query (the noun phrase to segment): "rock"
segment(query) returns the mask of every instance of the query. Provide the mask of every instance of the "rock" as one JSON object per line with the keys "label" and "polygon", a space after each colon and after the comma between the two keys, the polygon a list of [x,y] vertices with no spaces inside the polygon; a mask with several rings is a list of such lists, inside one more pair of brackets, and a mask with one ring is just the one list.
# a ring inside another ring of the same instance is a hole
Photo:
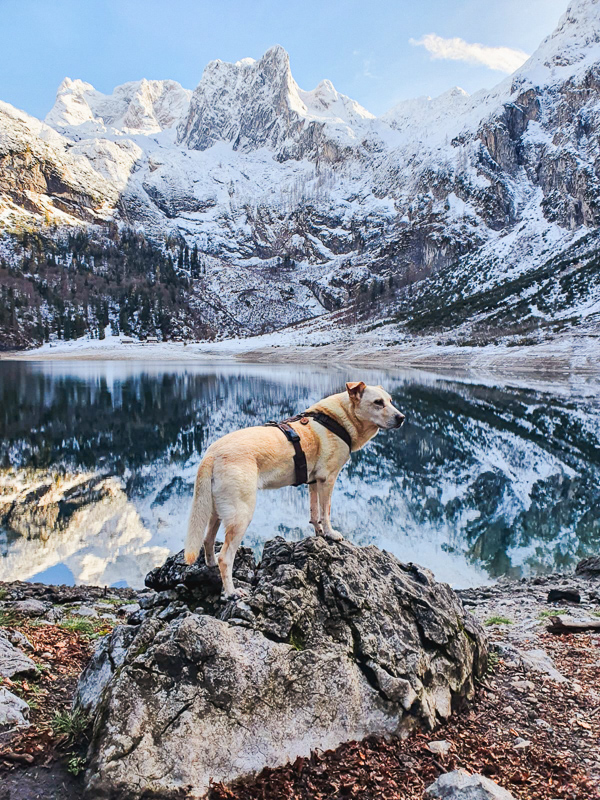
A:
{"label": "rock", "polygon": [[516,800],[512,794],[489,779],[481,775],[475,774],[471,775],[462,769],[458,769],[448,773],[443,774],[425,790],[426,797],[441,798],[449,800]]}
{"label": "rock", "polygon": [[600,556],[592,556],[582,560],[578,563],[575,571],[577,575],[580,575],[588,577],[600,577]]}
{"label": "rock", "polygon": [[10,692],[5,688],[0,688],[0,733],[4,732],[14,727],[27,727],[29,724],[28,718],[29,714],[29,706],[25,701]]}
{"label": "rock", "polygon": [[428,743],[427,747],[432,753],[441,755],[445,755],[449,752],[451,747],[450,743],[445,740],[440,740],[438,741],[433,741]]}
{"label": "rock", "polygon": [[512,681],[512,686],[518,690],[522,692],[529,691],[535,691],[535,685],[532,681],[516,679]]}
{"label": "rock", "polygon": [[82,605],[80,607],[72,609],[70,612],[71,615],[84,617],[87,618],[98,618],[98,612],[94,608],[87,606]]}
{"label": "rock", "polygon": [[559,602],[580,603],[581,597],[579,591],[572,589],[552,589],[548,592],[547,599],[548,602]]}
{"label": "rock", "polygon": [[245,583],[250,594],[240,603],[222,601],[220,580],[201,562],[187,568],[180,553],[147,577],[147,584],[158,590],[155,605],[137,613],[147,615],[138,627],[118,628],[100,646],[81,678],[77,703],[94,718],[86,783],[87,797],[136,800],[149,790],[166,799],[184,791],[201,798],[212,780],[225,782],[326,749],[373,734],[405,735],[416,727],[431,730],[474,692],[474,681],[484,674],[487,656],[484,632],[448,586],[436,583],[428,571],[398,562],[392,554],[313,536],[297,543],[276,539],[266,542],[259,566],[245,548],[233,566],[237,587]]}
{"label": "rock", "polygon": [[33,651],[33,646],[22,632],[15,630],[0,630],[0,636],[3,636],[9,640],[14,646],[24,650]]}
{"label": "rock", "polygon": [[19,649],[11,643],[6,632],[0,630],[0,677],[10,678],[21,677],[30,677],[35,675],[37,671],[35,663]]}
{"label": "rock", "polygon": [[596,617],[575,618],[565,615],[559,615],[549,618],[547,630],[552,633],[561,634],[571,632],[578,632],[590,630],[595,631],[600,631],[600,618]]}
{"label": "rock", "polygon": [[521,737],[517,737],[515,740],[513,745],[514,749],[522,750],[526,750],[531,746],[531,742]]}
{"label": "rock", "polygon": [[130,603],[122,606],[118,608],[117,613],[120,615],[128,616],[140,610],[140,603]]}
{"label": "rock", "polygon": [[507,643],[500,643],[496,645],[498,653],[505,658],[509,658],[515,666],[519,666],[528,671],[532,671],[539,672],[546,675],[556,682],[563,683],[569,680],[557,670],[551,657],[542,649],[528,650],[524,650]]}
{"label": "rock", "polygon": [[44,615],[50,608],[50,604],[34,599],[18,600],[10,604],[10,609],[18,615],[32,617],[38,617]]}
{"label": "rock", "polygon": [[74,701],[74,705],[79,708],[87,715],[99,704],[103,691],[115,671],[122,666],[129,646],[134,639],[138,631],[137,627],[120,625],[114,628],[112,632],[101,639],[89,663],[79,680]]}
{"label": "rock", "polygon": [[547,722],[544,720],[540,718],[536,718],[534,721],[537,726],[544,730],[549,731],[549,732],[553,730],[552,726]]}

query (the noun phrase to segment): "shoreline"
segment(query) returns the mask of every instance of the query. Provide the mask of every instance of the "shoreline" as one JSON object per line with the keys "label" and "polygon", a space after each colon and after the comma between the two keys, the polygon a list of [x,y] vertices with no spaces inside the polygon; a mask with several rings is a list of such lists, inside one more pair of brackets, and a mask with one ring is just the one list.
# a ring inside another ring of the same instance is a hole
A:
{"label": "shoreline", "polygon": [[387,345],[380,337],[342,338],[336,341],[294,341],[290,331],[246,339],[232,339],[208,343],[122,343],[119,337],[49,344],[30,350],[0,352],[0,361],[160,361],[189,363],[318,364],[325,366],[349,366],[397,369],[415,369],[460,375],[488,373],[492,376],[517,377],[541,377],[559,379],[571,376],[600,377],[600,335],[559,337],[552,341],[526,345],[497,344],[480,347],[439,344],[432,339],[409,340],[402,344]]}

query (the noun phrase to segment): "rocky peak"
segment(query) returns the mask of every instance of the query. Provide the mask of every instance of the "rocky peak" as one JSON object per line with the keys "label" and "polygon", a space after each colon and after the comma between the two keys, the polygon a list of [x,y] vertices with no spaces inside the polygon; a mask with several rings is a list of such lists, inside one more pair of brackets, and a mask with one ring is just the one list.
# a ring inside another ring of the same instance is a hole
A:
{"label": "rocky peak", "polygon": [[54,105],[46,118],[46,122],[57,130],[71,135],[85,132],[78,129],[85,125],[86,133],[105,132],[108,127],[120,132],[150,134],[175,126],[186,110],[191,92],[172,80],[143,80],[130,82],[117,86],[109,96],[98,91],[90,84],[83,81],[65,78],[59,87]]}
{"label": "rocky peak", "polygon": [[350,139],[356,138],[349,126],[374,118],[371,114],[354,101],[336,91],[330,81],[323,81],[311,92],[301,90],[292,76],[288,54],[281,46],[277,45],[268,50],[258,61],[247,59],[233,63],[214,61],[208,64],[190,102],[189,112],[178,128],[178,142],[196,150],[206,150],[219,141],[231,142],[234,150],[249,152],[264,147],[277,151],[277,157],[283,160],[289,157],[302,157],[314,148],[315,133],[314,126],[343,125]]}
{"label": "rocky peak", "polygon": [[516,80],[528,79],[531,83],[539,85],[548,85],[565,80],[573,73],[587,68],[600,60],[600,0],[572,0],[555,29],[540,45],[535,52],[514,75]]}

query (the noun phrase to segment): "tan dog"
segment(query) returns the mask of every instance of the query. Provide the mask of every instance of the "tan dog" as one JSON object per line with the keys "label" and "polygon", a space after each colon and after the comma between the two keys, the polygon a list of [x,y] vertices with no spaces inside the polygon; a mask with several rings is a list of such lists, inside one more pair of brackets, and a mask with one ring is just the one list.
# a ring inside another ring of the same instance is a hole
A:
{"label": "tan dog", "polygon": [[[241,596],[242,592],[234,589],[232,570],[235,555],[254,513],[257,489],[274,489],[295,484],[295,473],[292,444],[277,427],[260,426],[243,429],[225,435],[210,446],[198,469],[185,549],[185,559],[188,564],[194,564],[204,543],[206,565],[216,566],[215,541],[221,521],[225,528],[225,540],[218,559],[225,597]],[[331,497],[336,478],[350,455],[347,443],[315,420],[310,419],[308,424],[292,423],[292,427],[299,434],[307,465],[310,494],[310,521],[318,535],[341,539],[341,534],[333,529],[330,521]],[[381,386],[367,386],[363,381],[345,384],[347,391],[327,397],[306,410],[323,412],[342,425],[351,437],[353,451],[359,450],[382,429],[399,428],[406,417],[392,405],[390,396]]]}

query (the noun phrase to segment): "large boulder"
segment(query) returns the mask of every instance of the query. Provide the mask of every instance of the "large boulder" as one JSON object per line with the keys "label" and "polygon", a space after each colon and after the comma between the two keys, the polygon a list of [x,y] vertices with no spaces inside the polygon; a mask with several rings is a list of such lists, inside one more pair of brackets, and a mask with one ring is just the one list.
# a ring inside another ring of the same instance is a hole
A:
{"label": "large boulder", "polygon": [[87,796],[96,800],[134,800],[154,794],[163,798],[204,796],[211,780],[226,782],[290,760],[372,734],[406,735],[416,727],[432,729],[474,692],[475,680],[485,672],[487,651],[483,631],[447,585],[436,583],[431,573],[372,547],[360,548],[345,541],[331,542],[320,537],[291,543],[279,538],[266,542],[262,561],[257,566],[248,549],[241,548],[233,570],[236,581],[250,592],[243,601],[221,601],[217,570],[201,563],[186,568],[181,552],[148,576],[147,583],[158,592],[141,599],[141,609],[129,617],[127,629],[115,628],[81,678],[80,703],[94,719],[86,783]]}

